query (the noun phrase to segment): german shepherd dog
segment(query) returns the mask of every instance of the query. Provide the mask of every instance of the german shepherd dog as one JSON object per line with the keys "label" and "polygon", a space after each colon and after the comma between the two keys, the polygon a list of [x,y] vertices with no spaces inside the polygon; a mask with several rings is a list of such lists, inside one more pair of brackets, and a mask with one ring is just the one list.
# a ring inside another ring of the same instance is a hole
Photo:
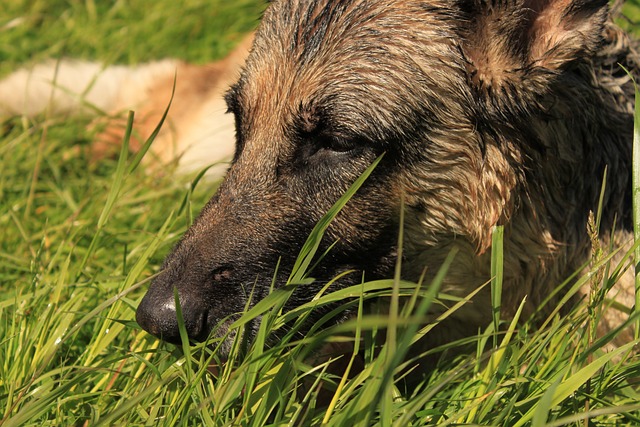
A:
{"label": "german shepherd dog", "polygon": [[[326,231],[319,253],[334,245],[313,272],[316,283],[298,288],[287,308],[308,301],[323,285],[344,271],[353,271],[332,285],[335,289],[368,280],[391,277],[398,258],[399,213],[404,208],[402,278],[418,282],[426,272],[426,284],[454,248],[458,251],[441,291],[464,297],[490,279],[490,252],[494,225],[505,225],[503,311],[511,316],[526,296],[525,313],[532,314],[557,286],[589,260],[592,246],[586,227],[590,211],[596,211],[604,173],[608,173],[601,223],[602,247],[631,245],[631,162],[633,83],[622,67],[636,72],[636,55],[626,35],[610,21],[607,0],[274,0],[266,10],[241,76],[225,96],[228,107],[235,118],[236,143],[233,161],[219,190],[166,259],[161,272],[138,307],[136,320],[144,329],[165,340],[179,342],[174,289],[178,296],[189,338],[204,341],[215,326],[224,335],[234,315],[246,309],[250,293],[254,303],[268,295],[274,275],[277,287],[285,283],[301,247],[315,224],[377,157],[383,156],[374,172]],[[422,346],[430,347],[470,334],[491,322],[490,290],[483,290],[467,305],[426,337]],[[610,296],[629,307],[634,303],[630,272],[610,292]],[[611,309],[604,321],[619,323],[624,314]]]}
{"label": "german shepherd dog", "polygon": [[[235,316],[268,295],[275,277],[276,286],[284,285],[302,245],[317,222],[375,159],[383,156],[371,175],[327,229],[318,252],[329,251],[311,273],[317,282],[299,288],[287,304],[288,309],[306,302],[337,275],[351,271],[331,286],[330,290],[392,275],[400,260],[403,280],[428,283],[452,250],[458,251],[440,290],[463,298],[491,279],[490,256],[493,227],[504,225],[504,261],[503,316],[512,315],[526,296],[525,315],[533,314],[560,283],[587,264],[593,246],[586,228],[590,212],[597,210],[605,169],[607,176],[599,234],[602,247],[627,248],[632,244],[631,191],[631,157],[634,99],[633,81],[625,69],[638,76],[637,54],[627,35],[612,22],[606,0],[275,0],[268,5],[239,78],[224,96],[235,123],[235,150],[226,177],[214,196],[164,262],[163,268],[137,309],[137,322],[148,332],[172,343],[180,340],[175,300],[177,294],[188,336],[195,341],[207,340],[212,330],[223,337]],[[423,350],[463,337],[487,325],[492,319],[490,292],[485,286],[472,300],[421,340]],[[633,305],[633,272],[627,271],[608,294],[627,308]],[[605,313],[602,330],[621,324],[627,315],[612,308]],[[191,107],[212,100],[193,93],[180,102]],[[398,259],[399,215],[404,210],[402,260]],[[229,350],[229,342],[219,350],[222,359]],[[545,306],[548,313],[562,294]],[[194,73],[188,79],[207,79]]]}

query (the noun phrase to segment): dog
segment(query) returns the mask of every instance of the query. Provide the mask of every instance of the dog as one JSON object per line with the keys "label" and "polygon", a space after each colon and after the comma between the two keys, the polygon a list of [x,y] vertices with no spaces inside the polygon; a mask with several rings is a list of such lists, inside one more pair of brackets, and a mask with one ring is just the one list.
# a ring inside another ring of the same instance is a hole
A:
{"label": "dog", "polygon": [[[316,223],[376,159],[381,159],[371,175],[327,228],[318,251],[327,255],[311,271],[315,282],[298,287],[285,306],[286,310],[307,302],[338,274],[329,291],[371,280],[391,277],[400,261],[404,280],[429,283],[452,250],[457,252],[440,291],[459,297],[467,296],[491,279],[490,257],[494,226],[504,226],[504,275],[502,317],[512,316],[525,297],[523,316],[548,314],[565,294],[552,291],[590,260],[593,241],[585,229],[591,212],[597,210],[605,169],[607,173],[598,241],[602,248],[620,249],[613,263],[633,244],[631,208],[631,157],[634,99],[633,81],[625,70],[638,77],[638,57],[632,40],[612,22],[606,0],[274,0],[268,5],[241,73],[224,97],[235,126],[235,146],[229,169],[217,192],[167,258],[138,308],[136,318],[142,328],[165,341],[180,343],[176,295],[190,340],[205,341],[212,333],[227,337],[232,320],[276,288],[285,284],[303,244]],[[470,301],[426,335],[419,344],[419,352],[474,333],[492,321],[490,290],[485,286]],[[607,295],[621,306],[634,306],[633,272],[628,268]],[[602,319],[601,332],[626,321],[627,314],[611,307]],[[183,100],[192,109],[214,101],[210,92]],[[183,75],[193,85],[209,84],[204,75],[177,72],[177,85]],[[218,350],[222,359],[230,352],[231,335]],[[176,130],[182,127],[183,114],[174,116]],[[252,339],[258,331],[253,324],[245,333]],[[435,319],[445,308],[434,307],[430,315]],[[162,75],[167,87],[172,86],[170,73]],[[397,241],[402,226],[402,258]],[[575,299],[589,293],[586,285]],[[347,312],[337,318],[337,322],[353,314]]]}
{"label": "dog", "polygon": [[[398,0],[387,2],[360,0],[275,0],[267,8],[241,76],[225,96],[235,120],[236,148],[232,163],[218,191],[164,262],[163,268],[137,309],[137,321],[145,330],[167,341],[180,342],[174,294],[176,288],[189,339],[205,340],[216,326],[216,334],[226,334],[234,316],[268,295],[272,282],[282,287],[307,236],[322,216],[376,158],[383,156],[370,177],[329,226],[318,251],[328,253],[312,272],[315,282],[299,288],[284,308],[288,309],[307,301],[335,276],[351,270],[329,289],[392,276],[398,260],[399,212],[404,209],[402,278],[427,284],[452,250],[458,250],[442,287],[442,292],[463,298],[489,280],[492,232],[497,224],[505,226],[503,316],[512,316],[525,297],[524,316],[551,312],[562,293],[540,308],[555,288],[590,259],[592,243],[586,229],[590,212],[597,210],[605,168],[608,176],[600,225],[601,247],[628,248],[632,243],[630,173],[634,98],[633,81],[621,66],[637,75],[637,54],[627,36],[610,19],[606,0]],[[484,288],[469,303],[423,338],[421,348],[431,348],[478,330],[491,322],[492,308],[489,289]],[[633,274],[628,270],[608,295],[627,308],[633,306]],[[627,315],[611,308],[600,325],[603,330],[620,324]],[[434,318],[445,309],[434,309]],[[247,334],[256,335],[255,325]]]}

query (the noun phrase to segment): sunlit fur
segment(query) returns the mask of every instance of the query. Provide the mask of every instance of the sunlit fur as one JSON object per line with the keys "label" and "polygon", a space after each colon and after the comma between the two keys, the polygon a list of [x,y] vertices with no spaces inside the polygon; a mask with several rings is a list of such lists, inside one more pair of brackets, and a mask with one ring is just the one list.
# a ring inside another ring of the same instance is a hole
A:
{"label": "sunlit fur", "polygon": [[[533,313],[561,282],[587,262],[592,248],[586,228],[589,211],[596,211],[605,167],[608,173],[600,236],[606,248],[615,222],[614,248],[631,245],[630,191],[633,85],[619,63],[635,73],[637,56],[627,36],[612,23],[604,0],[425,0],[421,1],[319,0],[274,0],[266,11],[242,75],[227,94],[227,103],[236,120],[236,154],[221,188],[165,262],[163,270],[138,309],[138,321],[149,331],[170,341],[178,338],[174,311],[163,309],[177,287],[190,336],[203,340],[217,323],[243,310],[252,291],[253,303],[268,293],[276,264],[281,263],[276,285],[282,285],[301,246],[314,224],[375,158],[385,153],[380,165],[327,231],[321,251],[337,240],[336,246],[312,274],[318,281],[295,293],[289,307],[308,300],[322,285],[342,271],[355,270],[333,288],[371,279],[391,276],[397,261],[398,215],[405,208],[403,278],[416,281],[425,273],[427,284],[453,247],[459,250],[442,291],[463,297],[490,279],[491,236],[494,225],[505,225],[505,274],[502,315],[511,315],[526,296],[525,316]],[[491,305],[487,289],[423,339],[421,349],[471,334],[491,322]],[[628,308],[633,302],[632,273],[627,272],[609,294]],[[602,331],[621,322],[626,315],[611,308],[603,321]],[[554,309],[555,299],[542,309],[541,316]]]}

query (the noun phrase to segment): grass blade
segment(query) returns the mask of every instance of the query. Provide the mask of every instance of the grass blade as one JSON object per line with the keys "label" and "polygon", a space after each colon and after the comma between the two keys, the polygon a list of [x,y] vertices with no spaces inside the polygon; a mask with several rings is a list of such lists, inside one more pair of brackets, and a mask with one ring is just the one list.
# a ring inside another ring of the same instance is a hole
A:
{"label": "grass blade", "polygon": [[[632,160],[632,183],[634,236],[635,242],[640,241],[640,101],[640,92],[634,80],[635,94],[634,125]],[[637,246],[635,252],[635,311],[640,310],[640,246]],[[635,328],[634,335],[635,339],[640,338],[640,317],[635,324]]]}
{"label": "grass blade", "polygon": [[500,317],[502,294],[504,262],[503,246],[504,228],[503,226],[495,226],[492,235],[491,272],[491,296],[494,331],[494,348],[498,347],[497,346],[498,333],[500,325]]}

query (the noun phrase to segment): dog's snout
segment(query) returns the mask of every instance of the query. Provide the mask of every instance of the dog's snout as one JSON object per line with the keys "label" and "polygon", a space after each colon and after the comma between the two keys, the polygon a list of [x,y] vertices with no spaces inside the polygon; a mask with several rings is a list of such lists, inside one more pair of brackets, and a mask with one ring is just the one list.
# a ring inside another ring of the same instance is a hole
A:
{"label": "dog's snout", "polygon": [[[165,341],[175,344],[181,343],[175,294],[172,289],[157,283],[152,286],[139,305],[136,314],[136,321],[142,328],[151,334]],[[207,338],[210,330],[206,322],[208,311],[197,296],[188,295],[178,292],[178,300],[182,317],[187,335],[191,341],[202,341]]]}

